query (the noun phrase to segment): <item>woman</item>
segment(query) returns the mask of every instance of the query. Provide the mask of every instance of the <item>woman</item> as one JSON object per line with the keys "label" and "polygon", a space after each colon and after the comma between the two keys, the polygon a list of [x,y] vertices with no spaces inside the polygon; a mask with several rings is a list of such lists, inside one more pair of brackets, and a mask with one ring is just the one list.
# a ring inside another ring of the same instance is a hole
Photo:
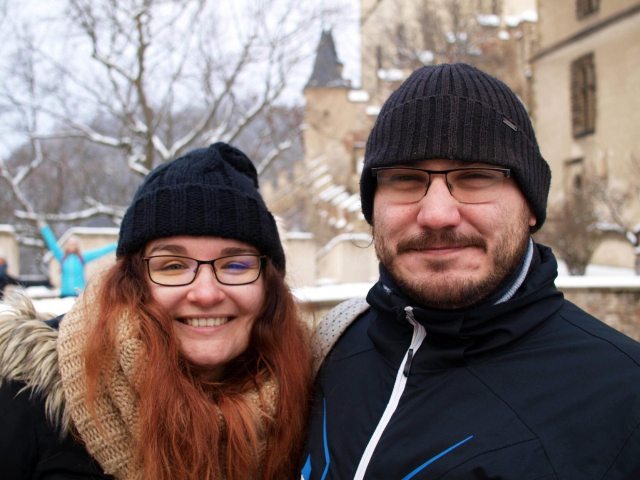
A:
{"label": "woman", "polygon": [[[60,478],[60,472],[80,478],[98,478],[103,472],[119,479],[199,479],[294,478],[307,410],[310,363],[307,334],[299,323],[292,295],[284,283],[285,259],[273,218],[259,194],[256,170],[243,152],[221,142],[206,149],[196,150],[153,171],[139,189],[122,222],[115,265],[87,290],[60,323],[59,334],[41,322],[18,321],[19,313],[0,319],[0,373],[6,381],[0,389],[0,420],[4,426],[0,438],[0,463],[17,478]],[[42,434],[45,410],[49,423],[59,424],[72,433],[61,440],[49,430]],[[36,430],[36,438],[25,444],[20,435]],[[12,398],[24,384],[30,390]]]}
{"label": "woman", "polygon": [[72,236],[67,240],[63,249],[58,245],[56,237],[50,227],[46,223],[40,222],[40,231],[49,249],[61,265],[61,274],[60,297],[78,296],[85,288],[86,284],[84,270],[85,264],[100,258],[116,249],[117,244],[113,243],[107,245],[93,250],[80,253],[78,237]]}

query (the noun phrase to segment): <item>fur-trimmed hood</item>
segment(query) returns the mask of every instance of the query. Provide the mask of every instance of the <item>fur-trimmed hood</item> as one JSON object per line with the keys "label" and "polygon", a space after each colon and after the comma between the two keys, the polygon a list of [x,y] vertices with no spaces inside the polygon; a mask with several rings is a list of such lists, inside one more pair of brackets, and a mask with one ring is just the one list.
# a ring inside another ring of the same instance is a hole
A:
{"label": "fur-trimmed hood", "polygon": [[51,424],[60,429],[63,436],[70,430],[71,419],[65,408],[65,396],[59,369],[57,348],[58,332],[43,322],[56,316],[37,313],[32,302],[25,295],[15,294],[0,306],[0,385],[5,381],[17,381],[25,384],[24,389],[31,389],[31,395],[45,401],[46,414]]}

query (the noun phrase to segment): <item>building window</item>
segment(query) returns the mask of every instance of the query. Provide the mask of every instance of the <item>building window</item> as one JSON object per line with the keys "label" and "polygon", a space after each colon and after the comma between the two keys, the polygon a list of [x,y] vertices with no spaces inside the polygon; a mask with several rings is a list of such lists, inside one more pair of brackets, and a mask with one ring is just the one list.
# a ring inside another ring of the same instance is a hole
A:
{"label": "building window", "polygon": [[571,92],[572,114],[572,128],[574,137],[578,137],[594,133],[596,120],[596,77],[594,59],[594,54],[590,53],[572,62],[571,67]]}
{"label": "building window", "polygon": [[580,19],[594,13],[599,12],[600,0],[577,0],[576,9],[577,7],[577,15],[578,19]]}
{"label": "building window", "polygon": [[581,157],[580,159],[574,159],[565,161],[564,168],[564,179],[565,183],[564,187],[565,191],[565,199],[569,201],[575,200],[583,197],[584,182],[585,168],[584,161]]}

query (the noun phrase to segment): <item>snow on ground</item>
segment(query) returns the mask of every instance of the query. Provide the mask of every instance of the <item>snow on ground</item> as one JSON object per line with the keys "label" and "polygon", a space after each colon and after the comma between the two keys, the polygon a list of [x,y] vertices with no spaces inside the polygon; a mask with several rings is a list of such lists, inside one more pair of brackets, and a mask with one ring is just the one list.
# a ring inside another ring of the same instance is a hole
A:
{"label": "snow on ground", "polygon": [[300,301],[316,303],[317,302],[326,302],[345,301],[352,298],[366,297],[369,290],[374,283],[364,282],[362,283],[337,284],[314,287],[300,287],[293,289],[294,296]]}
{"label": "snow on ground", "polygon": [[50,298],[34,300],[34,304],[38,312],[51,314],[52,318],[67,313],[71,309],[75,302],[76,298],[74,297],[67,297],[63,298]]}
{"label": "snow on ground", "polygon": [[[588,265],[585,276],[569,276],[565,263],[560,260],[559,265],[559,275],[555,283],[557,287],[562,289],[579,288],[627,288],[640,289],[640,276],[635,275],[633,269],[595,265]],[[299,287],[293,289],[294,296],[300,301],[313,303],[332,302],[339,302],[354,298],[366,297],[369,289],[373,286],[373,282],[338,284],[324,280],[324,285],[312,287]],[[32,298],[37,310],[41,312],[49,313],[54,317],[65,313],[70,310],[76,299],[72,297],[58,298],[58,290],[49,290],[43,287],[31,287],[27,289],[27,294]]]}
{"label": "snow on ground", "polygon": [[[634,270],[630,268],[616,267],[597,265],[588,265],[586,270],[585,275],[590,277],[635,276]],[[569,276],[568,270],[564,261],[558,261],[558,277]]]}

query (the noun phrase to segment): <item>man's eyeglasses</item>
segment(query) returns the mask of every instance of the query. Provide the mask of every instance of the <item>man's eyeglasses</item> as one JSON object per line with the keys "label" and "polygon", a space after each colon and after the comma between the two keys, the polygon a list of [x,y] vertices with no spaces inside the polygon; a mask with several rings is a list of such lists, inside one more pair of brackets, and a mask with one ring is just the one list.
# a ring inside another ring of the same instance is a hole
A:
{"label": "man's eyeglasses", "polygon": [[444,175],[449,192],[458,202],[471,204],[489,202],[497,199],[500,195],[505,178],[510,177],[510,170],[498,168],[459,168],[444,170],[431,170],[407,167],[381,167],[372,169],[372,174],[377,178],[378,192],[388,200],[398,203],[412,203],[420,201],[426,194],[430,185],[432,175]]}
{"label": "man's eyeglasses", "polygon": [[202,261],[187,257],[163,255],[147,257],[143,259],[147,264],[147,269],[150,280],[154,283],[165,286],[183,286],[191,284],[195,279],[201,265],[211,265],[215,276],[219,283],[226,285],[243,285],[255,282],[259,278],[266,256],[248,254],[227,256],[208,261]]}

